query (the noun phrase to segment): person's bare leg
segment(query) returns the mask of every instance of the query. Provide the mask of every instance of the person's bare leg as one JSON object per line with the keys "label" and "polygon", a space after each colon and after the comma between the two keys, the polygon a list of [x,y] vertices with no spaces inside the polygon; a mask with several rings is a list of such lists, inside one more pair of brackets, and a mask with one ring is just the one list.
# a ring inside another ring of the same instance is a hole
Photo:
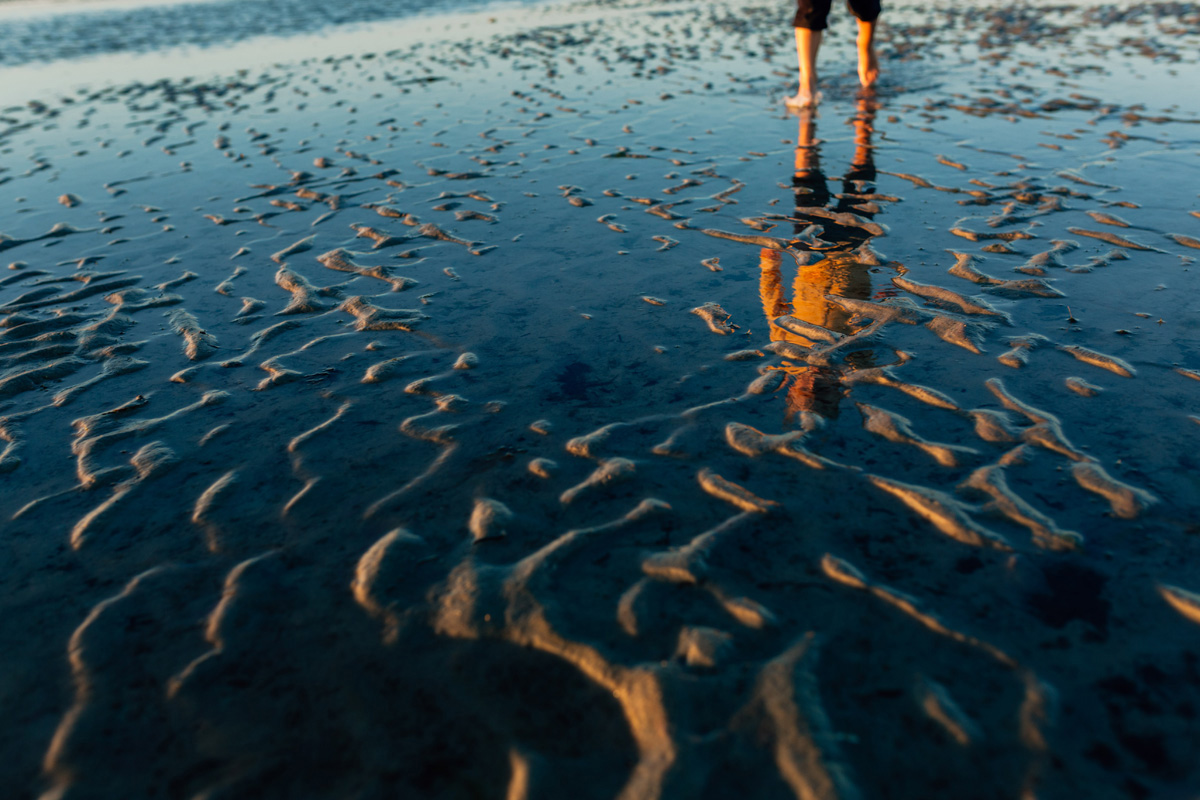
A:
{"label": "person's bare leg", "polygon": [[819,100],[817,88],[818,79],[816,65],[817,57],[824,31],[804,28],[795,28],[795,35],[797,50],[800,80],[799,91],[795,96],[786,99],[786,104],[791,107],[802,108],[816,105]]}
{"label": "person's bare leg", "polygon": [[878,61],[873,41],[875,29],[875,22],[866,22],[859,19],[858,24],[857,46],[858,54],[858,71],[861,85],[865,89],[872,89],[877,81],[879,73]]}

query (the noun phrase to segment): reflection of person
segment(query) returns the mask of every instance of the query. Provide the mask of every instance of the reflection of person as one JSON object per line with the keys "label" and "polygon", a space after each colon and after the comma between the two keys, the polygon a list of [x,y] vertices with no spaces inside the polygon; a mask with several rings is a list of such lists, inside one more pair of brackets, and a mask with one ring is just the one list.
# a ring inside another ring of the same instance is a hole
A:
{"label": "reflection of person", "polygon": [[[817,88],[818,82],[816,63],[832,0],[798,0],[798,8],[793,21],[798,57],[800,80],[798,93],[785,101],[789,107],[802,108],[816,105],[820,98]],[[881,10],[880,0],[848,0],[848,4],[858,23],[857,46],[859,79],[864,91],[874,88],[879,72],[878,61],[874,46],[875,25]]]}
{"label": "reflection of person", "polygon": [[[827,294],[868,300],[872,293],[869,266],[859,261],[859,249],[875,236],[879,229],[869,223],[876,208],[871,200],[876,173],[871,142],[875,112],[874,102],[862,97],[854,121],[856,150],[851,166],[842,179],[842,192],[832,196],[822,169],[813,111],[803,110],[799,124],[793,182],[796,206],[793,221],[795,233],[818,257],[815,263],[798,265],[790,302],[785,295],[779,250],[763,249],[760,253],[760,294],[773,341],[787,341],[809,348],[824,344],[775,323],[776,319],[785,315],[839,334],[850,335],[861,329],[849,312],[827,299]],[[840,368],[799,363],[783,367],[788,374],[788,416],[813,411],[824,417],[835,417],[842,394]]]}

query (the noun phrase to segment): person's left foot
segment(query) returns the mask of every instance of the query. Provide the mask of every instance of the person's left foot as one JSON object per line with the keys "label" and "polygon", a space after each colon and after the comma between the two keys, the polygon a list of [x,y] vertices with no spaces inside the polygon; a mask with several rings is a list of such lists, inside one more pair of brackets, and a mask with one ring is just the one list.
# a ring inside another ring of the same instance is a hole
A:
{"label": "person's left foot", "polygon": [[802,89],[796,95],[785,98],[784,102],[787,107],[791,109],[799,109],[812,108],[818,105],[822,97],[821,92],[809,92]]}
{"label": "person's left foot", "polygon": [[869,46],[865,51],[860,51],[859,56],[859,66],[858,68],[861,86],[865,89],[873,89],[878,79],[879,73],[879,69],[877,56],[873,46]]}

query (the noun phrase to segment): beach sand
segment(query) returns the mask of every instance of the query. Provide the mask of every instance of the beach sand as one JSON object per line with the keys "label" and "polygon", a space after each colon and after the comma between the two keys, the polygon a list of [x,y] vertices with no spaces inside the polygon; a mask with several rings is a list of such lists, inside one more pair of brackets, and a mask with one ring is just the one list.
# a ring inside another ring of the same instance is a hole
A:
{"label": "beach sand", "polygon": [[290,54],[267,65],[212,59],[203,76],[114,81],[86,62],[0,111],[0,621],[1,782],[19,797],[969,798],[1183,797],[1200,787],[1200,536],[1198,284],[1200,115],[1193,88],[1200,21],[1196,4],[889,7],[879,35],[883,75],[877,96],[857,96],[850,17],[839,7],[822,56],[824,102],[817,113],[784,113],[796,77],[786,12],[751,2],[594,2],[487,13],[270,45]]}

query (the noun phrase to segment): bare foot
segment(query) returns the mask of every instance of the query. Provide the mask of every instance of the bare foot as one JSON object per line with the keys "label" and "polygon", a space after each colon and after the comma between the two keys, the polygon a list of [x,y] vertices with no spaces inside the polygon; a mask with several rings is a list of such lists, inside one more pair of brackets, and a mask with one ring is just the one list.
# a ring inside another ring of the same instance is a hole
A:
{"label": "bare foot", "polygon": [[878,79],[879,69],[877,56],[873,44],[869,44],[864,48],[860,48],[859,55],[858,69],[861,86],[865,89],[873,89]]}
{"label": "bare foot", "polygon": [[822,93],[814,91],[802,87],[796,95],[785,98],[785,104],[788,108],[795,109],[803,109],[816,107],[822,99]]}

